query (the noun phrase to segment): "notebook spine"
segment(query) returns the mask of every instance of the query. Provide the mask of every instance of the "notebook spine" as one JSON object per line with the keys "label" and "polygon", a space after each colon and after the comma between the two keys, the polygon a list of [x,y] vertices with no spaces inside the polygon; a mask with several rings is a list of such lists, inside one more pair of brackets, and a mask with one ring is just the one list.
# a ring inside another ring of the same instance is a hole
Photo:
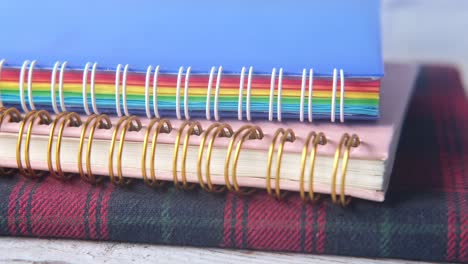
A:
{"label": "notebook spine", "polygon": [[[91,163],[91,155],[95,131],[101,129],[111,130],[110,146],[107,159],[109,180],[116,185],[128,185],[131,181],[123,176],[122,157],[126,134],[145,129],[141,159],[141,171],[144,182],[150,187],[159,187],[163,184],[157,177],[154,166],[157,155],[158,137],[161,133],[170,133],[173,129],[170,121],[166,119],[151,119],[147,126],[143,127],[141,122],[136,116],[122,116],[113,127],[109,116],[92,114],[83,122],[78,114],[71,112],[63,112],[53,118],[46,110],[32,110],[22,116],[19,111],[14,108],[0,108],[0,128],[4,122],[14,122],[19,123],[19,128],[16,149],[17,168],[22,175],[29,178],[39,178],[45,175],[45,171],[35,171],[31,165],[30,154],[30,144],[34,126],[49,125],[47,152],[47,162],[49,174],[58,179],[66,181],[74,176],[65,174],[62,169],[61,158],[61,144],[64,130],[68,127],[81,127],[77,157],[78,173],[83,181],[93,184],[97,184],[104,180],[102,176],[97,177],[93,175]],[[209,192],[219,193],[225,190],[242,195],[253,193],[254,189],[240,186],[237,176],[237,168],[240,154],[243,149],[243,144],[249,140],[265,140],[262,129],[254,125],[246,125],[234,131],[230,125],[225,123],[214,123],[204,130],[200,123],[195,121],[185,121],[178,129],[174,142],[174,150],[172,160],[172,169],[173,183],[178,189],[191,190],[197,185],[202,189]],[[267,172],[265,178],[265,188],[268,193],[279,200],[284,198],[286,194],[281,187],[281,173],[282,157],[285,144],[296,141],[296,136],[293,130],[280,128],[275,133],[270,142],[268,153]],[[319,147],[327,144],[327,138],[323,132],[311,131],[305,139],[301,157],[301,165],[298,186],[300,196],[304,202],[313,202],[318,200],[318,196],[314,192],[314,174],[317,151]],[[344,133],[335,152],[331,181],[331,197],[333,202],[346,206],[351,200],[345,196],[346,174],[351,148],[357,148],[360,144],[359,136]],[[229,139],[224,165],[224,185],[214,185],[211,179],[210,167],[213,149],[216,139],[222,137]],[[191,136],[201,137],[197,160],[197,182],[188,182],[187,177],[187,152]],[[336,192],[340,159],[341,161],[341,180],[339,194]],[[148,148],[150,148],[149,177],[147,173],[147,158]],[[308,166],[308,187],[305,186],[306,170]],[[14,171],[2,169],[2,174],[12,174]],[[54,159],[52,153],[55,153],[55,169],[53,164]]]}
{"label": "notebook spine", "polygon": [[[96,76],[99,71],[97,63],[86,63],[82,70],[82,111],[88,115],[95,114],[100,114],[96,97]],[[219,108],[220,86],[223,75],[223,67],[211,68],[206,89],[206,100],[205,119],[218,121],[222,118]],[[191,67],[180,67],[178,71],[175,93],[175,116],[179,119],[190,120],[189,97]],[[64,78],[68,63],[57,61],[52,68],[50,80],[51,106],[55,114],[67,111],[65,100]],[[145,91],[144,107],[146,118],[161,117],[158,105],[158,81],[160,74],[160,66],[153,67],[151,64],[146,70],[144,87]],[[283,86],[283,68],[272,68],[268,102],[268,121],[282,121],[283,114],[282,107],[283,100],[282,96]],[[33,98],[33,73],[36,68],[37,61],[25,60],[21,67],[18,86],[21,107],[24,113],[36,109]],[[344,70],[335,68],[332,73],[332,91],[330,115],[330,121],[334,122],[338,119],[341,123],[345,121],[345,109],[344,105],[345,83]],[[115,70],[115,88],[114,92],[115,102],[115,114],[120,117],[123,115],[130,116],[127,97],[127,81],[130,70],[128,65],[118,64]],[[299,122],[313,122],[312,102],[314,81],[314,69],[303,69],[300,95]],[[238,120],[244,120],[243,111],[246,113],[245,120],[252,121],[251,105],[252,89],[252,81],[254,74],[254,68],[250,66],[247,74],[246,97],[246,106],[244,111],[243,101],[246,72],[246,66],[240,70],[240,80],[238,89],[237,116]],[[337,92],[340,94],[339,103],[339,113],[337,119],[336,109]],[[2,69],[7,62],[3,58],[0,62],[0,83]],[[276,93],[276,119],[274,115],[275,91]],[[214,88],[214,109],[212,109],[211,99],[213,95]],[[88,98],[90,94],[91,106],[90,110]],[[57,88],[59,101],[57,104]],[[151,111],[151,101],[153,105],[153,111]],[[28,96],[26,101],[25,90]],[[124,109],[122,113],[121,104]],[[212,110],[215,115],[212,117]]]}

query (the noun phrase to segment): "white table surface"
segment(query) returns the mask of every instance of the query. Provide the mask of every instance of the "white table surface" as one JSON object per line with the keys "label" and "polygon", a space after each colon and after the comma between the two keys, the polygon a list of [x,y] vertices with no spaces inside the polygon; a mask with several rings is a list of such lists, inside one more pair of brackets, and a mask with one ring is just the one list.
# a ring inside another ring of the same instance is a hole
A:
{"label": "white table surface", "polygon": [[[216,263],[269,263],[315,263],[319,264],[334,263],[364,264],[379,263],[395,263],[395,260],[382,260],[341,257],[283,253],[271,253],[254,251],[214,249],[205,249],[189,247],[180,247],[140,244],[83,241],[69,240],[54,240],[30,238],[10,238],[6,237],[0,239],[0,262],[16,264],[21,263],[88,263],[92,262],[105,263],[133,263],[137,264],[152,263]],[[400,261],[397,263],[413,263],[406,261]]]}
{"label": "white table surface", "polygon": [[[123,243],[79,241],[73,240],[59,240],[24,238],[0,237],[0,263],[87,263],[91,262],[110,263],[152,263],[156,262],[169,263],[189,262],[194,263],[239,263],[243,262],[254,263],[338,263],[411,263],[403,260],[382,260],[329,256],[232,250],[212,249]],[[468,1],[462,0],[383,0],[383,50],[385,60],[395,62],[410,62],[455,64],[459,66],[466,85],[468,81]]]}

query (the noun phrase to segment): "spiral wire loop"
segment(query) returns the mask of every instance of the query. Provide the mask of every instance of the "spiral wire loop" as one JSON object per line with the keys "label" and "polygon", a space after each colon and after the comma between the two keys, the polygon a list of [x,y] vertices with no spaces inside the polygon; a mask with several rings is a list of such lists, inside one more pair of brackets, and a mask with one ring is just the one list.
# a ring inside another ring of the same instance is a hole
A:
{"label": "spiral wire loop", "polygon": [[[17,142],[16,149],[16,156],[17,166],[19,170],[20,174],[28,178],[40,178],[46,174],[43,172],[36,172],[32,169],[30,159],[30,143],[34,124],[38,119],[38,125],[48,125],[53,121],[50,115],[47,111],[43,110],[35,111],[37,110],[32,110],[26,114],[20,125]],[[26,170],[23,166],[21,156],[22,143],[23,139],[23,134],[26,124],[28,125],[26,132],[26,139],[24,149],[24,157],[26,166]]]}
{"label": "spiral wire loop", "polygon": [[[326,136],[321,132],[317,133],[313,131],[308,134],[306,138],[302,152],[301,161],[301,170],[299,187],[299,191],[301,199],[305,202],[309,201],[314,202],[318,201],[321,195],[314,195],[314,176],[315,164],[317,149],[317,145],[325,145],[327,142]],[[308,190],[308,194],[306,197],[304,182],[306,164],[307,156],[309,152],[311,146],[309,162],[309,176],[308,183],[309,181]]]}
{"label": "spiral wire loop", "polygon": [[[332,174],[331,197],[334,204],[339,204],[344,207],[348,205],[351,201],[351,197],[346,198],[345,193],[346,174],[349,158],[351,148],[355,148],[359,146],[361,142],[359,138],[355,133],[350,137],[348,133],[344,133],[338,145],[337,149],[335,153]],[[341,151],[344,145],[345,149],[343,155],[341,169],[341,175],[340,196],[338,200],[336,192],[336,183],[337,173],[339,165],[339,160],[341,155]]]}
{"label": "spiral wire loop", "polygon": [[[266,180],[266,189],[268,194],[274,196],[279,200],[283,198],[287,193],[281,193],[280,182],[280,171],[281,169],[284,146],[286,142],[294,142],[296,138],[294,132],[290,129],[284,130],[283,128],[279,128],[275,133],[269,148],[268,155],[267,167]],[[274,152],[276,143],[279,137],[279,144],[277,152],[276,160],[275,183],[275,190],[273,193],[271,186],[271,174]]]}
{"label": "spiral wire loop", "polygon": [[[15,108],[9,108],[1,107],[0,110],[0,129],[6,118],[8,122],[13,122],[18,123],[20,122],[22,118],[20,112]],[[5,169],[0,167],[0,176],[8,176],[13,175],[16,171],[17,170],[11,168],[9,169]]]}
{"label": "spiral wire loop", "polygon": [[[169,120],[165,119],[158,119],[156,118],[151,120],[147,126],[143,144],[141,163],[141,171],[144,181],[146,185],[153,188],[160,187],[163,185],[163,182],[158,182],[156,177],[155,168],[155,157],[158,137],[160,133],[170,133],[172,130],[172,126]],[[147,173],[147,168],[146,164],[148,144],[151,133],[154,130],[151,141],[150,171],[150,178],[148,178]]]}
{"label": "spiral wire loop", "polygon": [[[129,179],[124,179],[122,171],[122,157],[125,140],[126,133],[132,131],[140,131],[142,127],[141,121],[135,116],[125,116],[120,119],[115,126],[114,129],[109,150],[108,165],[108,170],[109,177],[111,182],[118,185],[127,185],[132,181]],[[117,180],[114,174],[113,162],[114,160],[114,151],[117,139],[117,136],[120,129],[121,131],[117,153]]]}
{"label": "spiral wire loop", "polygon": [[[247,195],[253,193],[255,189],[248,189],[240,188],[238,184],[237,177],[237,166],[239,158],[240,152],[245,141],[254,139],[261,140],[264,136],[263,132],[260,127],[251,125],[244,125],[234,133],[232,137],[228,146],[227,153],[225,161],[224,170],[224,177],[226,188],[230,191],[242,195]],[[231,181],[229,178],[229,172],[234,145],[237,142],[234,155],[233,162],[231,170]],[[241,140],[237,141],[238,137]]]}
{"label": "spiral wire loop", "polygon": [[[63,136],[63,131],[66,126],[71,127],[77,127],[81,126],[82,122],[80,117],[77,113],[71,112],[72,113],[63,112],[56,116],[50,128],[48,144],[47,151],[47,162],[49,171],[52,176],[58,179],[63,180],[68,180],[72,178],[73,174],[65,175],[62,170],[60,160],[61,152],[61,144]],[[54,142],[54,138],[55,130],[57,125],[59,125],[59,130],[55,144],[56,146],[55,151],[55,155],[56,167],[57,171],[54,170],[52,163],[52,146]]]}
{"label": "spiral wire loop", "polygon": [[[200,186],[203,190],[210,192],[216,193],[220,193],[224,191],[226,187],[224,186],[219,186],[215,187],[212,182],[211,179],[210,167],[213,147],[214,146],[214,142],[217,137],[226,137],[228,138],[232,136],[234,132],[231,126],[227,124],[223,123],[214,123],[205,131],[203,135],[201,140],[198,154],[197,165],[197,175]],[[208,147],[205,162],[205,174],[206,182],[203,178],[202,167],[203,156],[205,148],[205,144],[210,134],[212,134],[208,144]]]}
{"label": "spiral wire loop", "polygon": [[[102,176],[97,178],[93,175],[91,167],[91,158],[92,146],[94,135],[96,129],[111,129],[112,125],[111,121],[107,115],[102,114],[100,115],[94,114],[90,116],[82,126],[79,144],[78,153],[78,169],[81,179],[86,182],[93,184],[97,184],[104,180]],[[88,137],[87,142],[87,147],[85,156],[86,172],[84,172],[83,167],[83,150],[87,129],[91,126]]]}
{"label": "spiral wire loop", "polygon": [[[186,163],[188,147],[189,143],[189,139],[191,135],[195,135],[200,136],[203,131],[203,129],[200,123],[195,121],[184,121],[178,131],[174,145],[173,164],[172,163],[173,171],[173,179],[175,187],[179,189],[191,190],[197,185],[191,184],[187,182],[186,173]],[[180,141],[183,133],[186,129],[184,140],[183,143],[181,169],[181,179],[182,183],[179,182],[177,170],[178,158]]]}

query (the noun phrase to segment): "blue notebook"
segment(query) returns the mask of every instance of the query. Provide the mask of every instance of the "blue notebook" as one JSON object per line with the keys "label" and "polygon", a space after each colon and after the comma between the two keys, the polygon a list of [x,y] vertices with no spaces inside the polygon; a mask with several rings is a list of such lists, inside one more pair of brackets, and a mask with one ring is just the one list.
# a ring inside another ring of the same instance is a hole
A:
{"label": "blue notebook", "polygon": [[[86,62],[98,63],[97,71],[114,75],[118,64],[128,65],[129,74],[141,75],[141,80],[131,84],[145,89],[144,76],[149,65],[159,66],[161,75],[178,75],[185,80],[189,66],[191,75],[204,75],[205,79],[214,79],[212,86],[213,96],[219,96],[220,107],[213,107],[225,112],[224,117],[238,117],[239,111],[254,117],[278,119],[278,96],[280,88],[285,88],[284,117],[303,120],[324,119],[338,119],[339,114],[348,119],[376,119],[379,115],[378,106],[379,82],[374,82],[384,75],[380,39],[380,2],[375,0],[311,0],[289,1],[285,0],[227,1],[146,0],[142,1],[61,1],[45,0],[41,1],[0,1],[3,24],[0,45],[0,59],[5,59],[3,70],[9,67],[19,69],[28,60],[36,60],[34,71],[51,70],[56,62],[67,62],[65,71],[79,71],[82,75]],[[173,84],[166,84],[166,88],[172,87],[174,93],[167,103],[167,109],[163,109],[170,117],[174,107],[189,108],[190,104],[180,105],[169,102],[179,96],[202,97],[203,92],[196,90],[183,94],[184,87],[177,88],[177,77]],[[195,116],[205,117],[207,101],[193,105],[189,111]],[[135,92],[134,112],[143,111],[145,104],[142,93]],[[221,77],[230,76],[237,79],[216,86],[216,78],[222,65]],[[78,106],[83,98],[75,98],[71,89],[65,100],[69,104]],[[232,91],[243,87],[243,94],[232,97]],[[249,68],[254,83],[247,88]],[[101,93],[103,98],[111,92],[98,89],[92,92]],[[341,87],[340,83],[350,79],[350,86]],[[310,87],[310,78],[318,82],[314,88]],[[11,103],[16,99],[6,97],[2,102]],[[0,87],[7,93],[14,88],[2,87],[0,78]],[[247,89],[251,89],[251,100],[247,100]],[[259,83],[264,83],[268,88],[263,92]],[[292,82],[284,87],[280,82],[284,80]],[[196,83],[197,89],[210,85]],[[245,101],[258,102],[251,105],[249,109]],[[213,77],[212,67],[217,67]],[[139,104],[141,99],[141,109],[137,109]],[[117,105],[125,105],[120,100]],[[151,81],[155,73],[151,72]]]}

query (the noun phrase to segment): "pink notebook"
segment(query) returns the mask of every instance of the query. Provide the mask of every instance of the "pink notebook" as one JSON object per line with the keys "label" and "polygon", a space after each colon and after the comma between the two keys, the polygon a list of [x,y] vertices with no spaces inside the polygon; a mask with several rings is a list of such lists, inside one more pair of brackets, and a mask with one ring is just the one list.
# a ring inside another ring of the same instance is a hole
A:
{"label": "pink notebook", "polygon": [[[43,112],[29,125],[35,115],[31,114],[14,120],[4,109],[0,133],[0,168],[21,168],[26,177],[35,176],[31,169],[50,171],[59,177],[65,172],[76,173],[87,181],[92,181],[92,175],[110,176],[115,183],[122,183],[124,178],[145,178],[148,183],[155,179],[159,181],[174,181],[186,187],[192,184],[200,185],[210,192],[212,185],[226,186],[234,192],[241,187],[266,188],[274,196],[284,191],[299,191],[306,197],[313,193],[331,193],[336,200],[341,195],[383,202],[388,184],[401,128],[417,72],[417,67],[406,65],[386,65],[385,76],[382,80],[381,97],[381,117],[379,121],[368,123],[349,123],[345,124],[284,122],[251,122],[231,121],[227,124],[208,121],[194,120],[184,123],[180,120],[167,120],[158,133],[156,142],[152,144],[157,125],[163,121],[153,121],[154,126],[149,128],[150,120],[141,119],[141,128],[136,120],[111,118],[112,127],[95,129],[94,137],[90,139],[90,130],[97,120],[91,118],[88,127],[82,124],[91,117],[81,116],[81,121],[71,125],[63,116],[48,116]],[[306,148],[306,140],[311,131],[315,133]],[[210,134],[206,130],[215,123]],[[57,125],[51,133],[54,120]],[[63,134],[59,133],[63,122]],[[18,135],[22,125],[23,133]],[[169,133],[168,122],[172,128]],[[116,126],[122,120],[121,127]],[[313,138],[318,138],[314,145]],[[220,133],[215,135],[218,128]],[[178,134],[180,140],[177,145]]]}

